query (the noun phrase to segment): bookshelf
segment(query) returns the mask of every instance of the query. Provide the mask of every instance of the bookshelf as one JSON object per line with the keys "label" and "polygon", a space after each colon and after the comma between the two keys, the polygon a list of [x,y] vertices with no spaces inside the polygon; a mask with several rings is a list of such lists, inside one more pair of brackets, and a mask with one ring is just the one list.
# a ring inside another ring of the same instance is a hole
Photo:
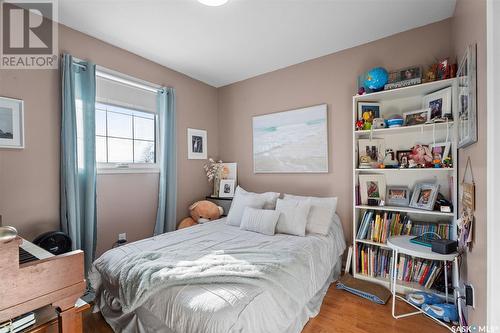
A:
{"label": "bookshelf", "polygon": [[[353,157],[353,246],[354,250],[352,267],[354,277],[381,284],[389,288],[390,280],[386,277],[363,274],[362,269],[365,264],[360,262],[361,252],[369,248],[378,253],[391,252],[386,242],[381,242],[368,238],[360,239],[358,233],[365,212],[371,211],[375,214],[400,214],[418,225],[436,226],[445,224],[449,226],[448,233],[449,239],[457,239],[456,230],[458,185],[457,180],[457,131],[454,121],[440,123],[367,130],[356,130],[354,125],[357,119],[359,102],[369,102],[380,103],[380,116],[386,119],[391,115],[422,109],[422,102],[425,95],[450,87],[452,88],[451,105],[454,119],[458,119],[454,110],[458,110],[453,97],[457,92],[457,84],[456,79],[448,79],[398,89],[367,94],[353,97],[352,111],[353,117],[352,147]],[[415,184],[422,182],[440,184],[439,192],[453,204],[453,210],[449,212],[423,210],[406,206],[369,206],[358,202],[357,188],[359,187],[359,175],[383,175],[387,186],[404,186],[409,188],[412,194]],[[408,150],[416,144],[428,145],[447,141],[451,143],[450,153],[453,163],[453,167],[433,168],[375,168],[367,169],[358,167],[358,143],[359,139],[383,139],[386,149],[391,149],[395,152],[399,150]],[[398,281],[397,292],[404,293],[415,290],[423,290],[427,288],[414,281]]]}

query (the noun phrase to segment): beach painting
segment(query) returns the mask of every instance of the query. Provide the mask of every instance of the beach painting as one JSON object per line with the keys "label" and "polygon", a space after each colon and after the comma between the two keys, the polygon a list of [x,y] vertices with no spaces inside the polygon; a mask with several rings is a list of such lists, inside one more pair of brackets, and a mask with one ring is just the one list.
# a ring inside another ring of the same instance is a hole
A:
{"label": "beach painting", "polygon": [[327,122],[327,104],[314,106],[253,117],[253,149],[254,173],[328,173],[328,145]]}

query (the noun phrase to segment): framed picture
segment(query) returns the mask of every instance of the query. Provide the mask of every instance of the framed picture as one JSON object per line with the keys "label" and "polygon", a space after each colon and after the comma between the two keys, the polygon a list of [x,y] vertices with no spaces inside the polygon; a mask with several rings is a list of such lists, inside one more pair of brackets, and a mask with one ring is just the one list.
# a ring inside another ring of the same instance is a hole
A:
{"label": "framed picture", "polygon": [[442,118],[453,119],[451,103],[451,99],[452,87],[447,88],[443,89],[424,96],[422,106],[424,108],[430,108],[430,116],[429,120],[440,119]]}
{"label": "framed picture", "polygon": [[430,144],[430,148],[433,160],[438,160],[443,161],[449,155],[450,151],[451,143],[449,142],[444,142],[440,143]]}
{"label": "framed picture", "polygon": [[435,204],[439,189],[439,184],[423,183],[415,184],[415,188],[412,195],[410,203],[410,207],[422,209],[427,210],[434,210],[434,204]]}
{"label": "framed picture", "polygon": [[235,187],[235,180],[233,179],[222,179],[220,180],[219,191],[219,197],[234,197]]}
{"label": "framed picture", "polygon": [[368,202],[368,199],[385,200],[386,189],[385,176],[382,174],[372,174],[368,175],[359,175],[359,182],[361,199],[361,203],[365,206]]}
{"label": "framed picture", "polygon": [[235,180],[235,184],[237,184],[237,163],[221,163],[223,164],[222,175],[222,179],[230,179]]}
{"label": "framed picture", "polygon": [[207,151],[208,147],[207,138],[207,131],[205,130],[188,128],[187,132],[188,148],[188,159],[207,159]]}
{"label": "framed picture", "polygon": [[358,120],[363,120],[366,122],[372,123],[374,118],[380,118],[380,103],[372,102],[358,102]]}
{"label": "framed picture", "polygon": [[359,166],[372,166],[372,164],[377,163],[383,161],[385,153],[385,139],[358,139],[358,154]]}
{"label": "framed picture", "polygon": [[425,109],[407,112],[403,113],[404,125],[407,126],[419,125],[424,124],[430,120],[430,115],[431,109],[427,108]]}
{"label": "framed picture", "polygon": [[476,105],[477,101],[476,96],[476,44],[468,46],[457,70],[458,86],[458,99],[457,103],[458,107],[458,148],[463,148],[477,142],[477,114]]}
{"label": "framed picture", "polygon": [[4,97],[0,97],[0,148],[24,148],[24,102],[21,100]]}
{"label": "framed picture", "polygon": [[412,151],[410,150],[398,150],[396,153],[396,158],[401,169],[402,168],[408,168],[409,166],[409,162],[410,158],[409,155],[410,155]]}
{"label": "framed picture", "polygon": [[408,188],[409,187],[397,186],[388,186],[387,189],[386,199],[386,203],[389,205],[396,206],[408,206],[409,204],[410,196],[410,192]]}
{"label": "framed picture", "polygon": [[255,173],[328,173],[328,135],[327,104],[313,106],[253,117],[253,160]]}

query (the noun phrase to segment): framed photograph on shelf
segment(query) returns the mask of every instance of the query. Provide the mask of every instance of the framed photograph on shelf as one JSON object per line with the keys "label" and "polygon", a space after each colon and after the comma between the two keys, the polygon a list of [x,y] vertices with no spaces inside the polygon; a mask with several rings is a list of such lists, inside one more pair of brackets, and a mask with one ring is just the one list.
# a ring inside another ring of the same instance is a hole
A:
{"label": "framed photograph on shelf", "polygon": [[407,112],[403,113],[404,125],[405,126],[411,126],[424,124],[430,121],[430,115],[431,109],[427,108],[425,109]]}
{"label": "framed photograph on shelf", "polygon": [[440,119],[445,118],[451,120],[453,119],[452,112],[451,103],[452,87],[447,88],[443,89],[424,96],[422,104],[422,107],[426,109],[429,108],[430,110],[430,115],[429,120]]}
{"label": "framed photograph on shelf", "polygon": [[235,187],[235,180],[233,179],[222,179],[220,180],[219,191],[219,197],[224,198],[230,198],[234,197]]}
{"label": "framed photograph on shelf", "polygon": [[401,169],[402,168],[409,168],[409,159],[410,161],[409,155],[411,155],[412,151],[410,150],[398,150],[396,153],[396,158]]}
{"label": "framed photograph on shelf", "polygon": [[17,148],[19,149],[24,148],[24,102],[21,100],[4,97],[0,97],[0,148]]}
{"label": "framed photograph on shelf", "polygon": [[207,132],[206,130],[187,128],[188,152],[188,159],[207,159],[207,151],[208,147],[207,138]]}
{"label": "framed photograph on shelf", "polygon": [[430,148],[433,160],[438,160],[442,161],[448,156],[450,152],[451,144],[450,142],[444,142],[440,143],[430,144]]}
{"label": "framed photograph on shelf", "polygon": [[358,120],[363,120],[367,122],[372,123],[374,118],[380,118],[381,113],[380,110],[380,103],[374,102],[358,102]]}
{"label": "framed photograph on shelf", "polygon": [[385,176],[382,174],[371,174],[367,175],[359,175],[359,183],[361,200],[361,204],[366,205],[369,199],[378,201],[385,200],[386,188]]}
{"label": "framed photograph on shelf", "polygon": [[235,180],[235,184],[237,184],[237,163],[223,163],[222,175],[222,179],[231,179]]}
{"label": "framed photograph on shelf", "polygon": [[410,203],[410,207],[432,211],[438,195],[439,189],[439,184],[423,183],[419,183],[415,185],[415,187],[411,199]]}
{"label": "framed photograph on shelf", "polygon": [[409,187],[399,186],[388,186],[387,189],[386,199],[386,203],[387,205],[396,206],[408,206],[409,204],[410,196],[410,192],[408,188]]}
{"label": "framed photograph on shelf", "polygon": [[379,162],[383,161],[385,152],[385,139],[358,139],[358,156],[359,168],[371,168]]}
{"label": "framed photograph on shelf", "polygon": [[477,136],[476,83],[476,44],[467,47],[465,54],[462,59],[457,70],[458,86],[458,99],[457,103],[458,107],[458,148],[466,147],[476,142],[477,142]]}

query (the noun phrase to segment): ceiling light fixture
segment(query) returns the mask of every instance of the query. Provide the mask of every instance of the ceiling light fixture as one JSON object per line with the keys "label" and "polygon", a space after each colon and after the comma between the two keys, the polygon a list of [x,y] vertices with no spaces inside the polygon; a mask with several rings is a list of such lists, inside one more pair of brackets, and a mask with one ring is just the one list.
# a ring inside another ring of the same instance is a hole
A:
{"label": "ceiling light fixture", "polygon": [[205,5],[210,6],[220,6],[225,4],[229,1],[227,0],[199,0],[197,1]]}

